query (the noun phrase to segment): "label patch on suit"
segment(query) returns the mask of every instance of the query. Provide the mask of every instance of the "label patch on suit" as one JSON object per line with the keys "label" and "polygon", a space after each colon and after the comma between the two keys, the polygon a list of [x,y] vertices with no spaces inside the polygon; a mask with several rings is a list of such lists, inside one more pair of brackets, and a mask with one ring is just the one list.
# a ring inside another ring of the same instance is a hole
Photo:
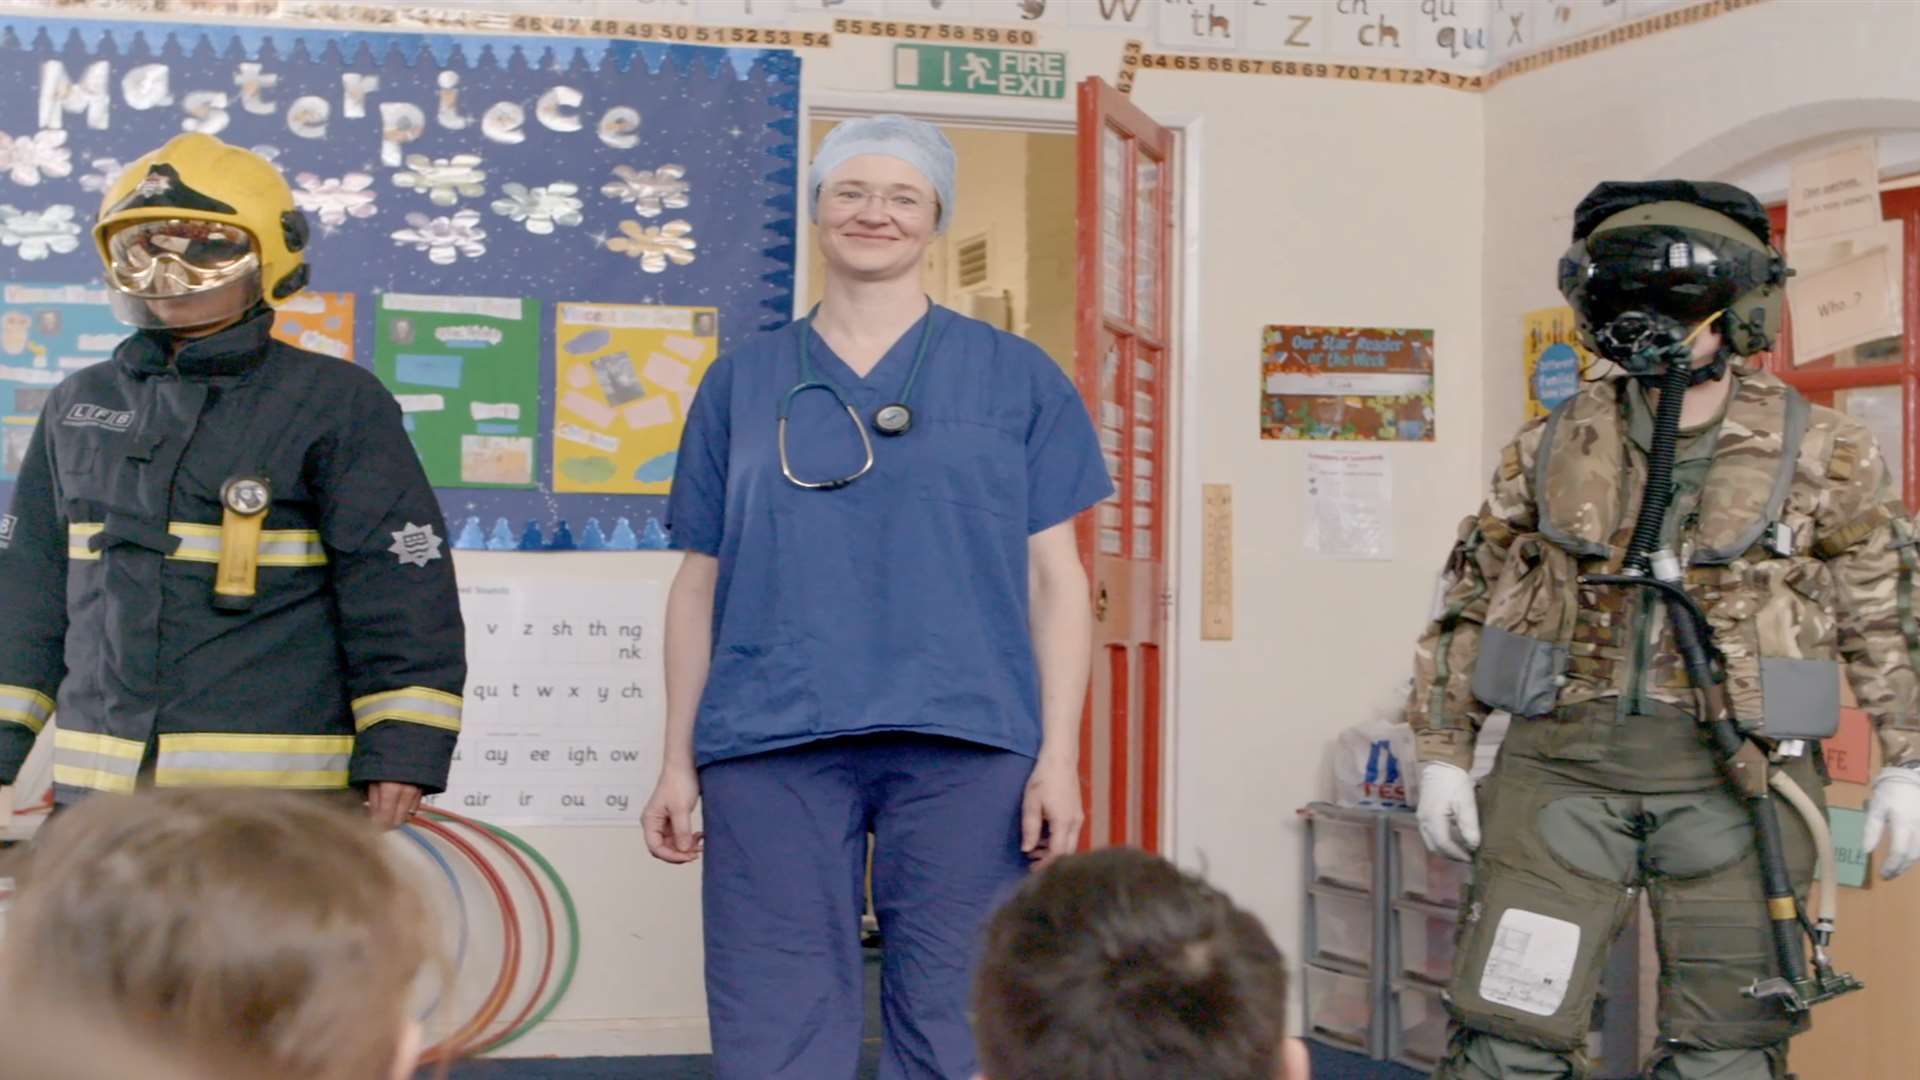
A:
{"label": "label patch on suit", "polygon": [[429,562],[443,557],[441,549],[443,541],[435,532],[431,525],[418,525],[408,522],[403,529],[392,532],[393,544],[387,549],[396,555],[400,564],[425,567]]}
{"label": "label patch on suit", "polygon": [[1579,954],[1580,928],[1574,923],[1511,907],[1503,913],[1497,927],[1494,942],[1480,977],[1479,995],[1485,1001],[1537,1016],[1554,1016],[1565,998]]}
{"label": "label patch on suit", "polygon": [[127,431],[131,426],[135,415],[129,410],[113,410],[102,406],[83,403],[76,403],[70,407],[68,413],[61,421],[65,426],[84,427],[94,427],[112,431]]}
{"label": "label patch on suit", "polygon": [[10,514],[0,516],[0,550],[5,550],[10,546],[17,523],[17,516]]}

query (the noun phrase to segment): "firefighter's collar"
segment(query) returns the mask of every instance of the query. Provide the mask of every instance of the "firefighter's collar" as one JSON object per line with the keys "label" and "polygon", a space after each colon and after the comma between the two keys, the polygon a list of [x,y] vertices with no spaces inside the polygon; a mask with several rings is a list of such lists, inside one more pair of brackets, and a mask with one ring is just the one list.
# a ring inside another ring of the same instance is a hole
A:
{"label": "firefighter's collar", "polygon": [[241,375],[253,371],[265,358],[275,315],[271,308],[263,307],[255,314],[219,332],[191,342],[170,357],[171,340],[166,333],[149,330],[139,331],[125,339],[116,350],[115,360],[135,375],[152,375],[174,370],[183,375],[200,377]]}

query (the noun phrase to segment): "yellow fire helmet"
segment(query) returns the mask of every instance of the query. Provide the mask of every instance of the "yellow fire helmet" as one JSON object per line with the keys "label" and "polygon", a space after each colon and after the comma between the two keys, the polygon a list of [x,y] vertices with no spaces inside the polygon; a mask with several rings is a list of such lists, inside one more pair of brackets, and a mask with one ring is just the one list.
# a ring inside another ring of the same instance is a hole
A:
{"label": "yellow fire helmet", "polygon": [[185,330],[228,321],[263,300],[276,306],[308,284],[309,269],[302,256],[310,232],[280,171],[262,157],[200,132],[181,135],[129,165],[105,194],[93,231],[116,316],[133,327]]}

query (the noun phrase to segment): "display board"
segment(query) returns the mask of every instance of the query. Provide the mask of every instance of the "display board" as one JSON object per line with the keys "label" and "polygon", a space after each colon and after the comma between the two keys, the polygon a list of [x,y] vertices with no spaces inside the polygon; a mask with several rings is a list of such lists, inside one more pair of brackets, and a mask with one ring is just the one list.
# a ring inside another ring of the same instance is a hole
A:
{"label": "display board", "polygon": [[[370,366],[395,392],[459,546],[575,547],[590,534],[604,547],[665,544],[659,521],[688,397],[714,356],[747,335],[785,323],[791,310],[799,62],[792,52],[569,37],[395,33],[8,17],[0,17],[0,425],[5,435],[0,505],[10,502],[12,477],[46,391],[64,375],[107,356],[124,330],[107,317],[90,227],[103,193],[127,165],[180,131],[202,131],[263,154],[282,170],[312,225],[312,289],[283,310],[276,336],[317,352]],[[556,321],[565,312],[620,340],[588,360],[587,385],[561,384],[562,332],[577,348],[584,323]]]}

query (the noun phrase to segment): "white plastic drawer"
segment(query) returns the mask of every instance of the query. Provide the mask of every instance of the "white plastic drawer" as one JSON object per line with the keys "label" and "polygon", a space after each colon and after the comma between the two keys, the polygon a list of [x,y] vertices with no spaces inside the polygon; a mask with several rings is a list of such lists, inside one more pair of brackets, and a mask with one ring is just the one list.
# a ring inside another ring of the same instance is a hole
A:
{"label": "white plastic drawer", "polygon": [[1417,824],[1410,820],[1395,820],[1392,832],[1399,869],[1397,898],[1455,907],[1464,905],[1471,878],[1471,864],[1458,862],[1428,851],[1421,837]]}
{"label": "white plastic drawer", "polygon": [[1392,1060],[1424,1071],[1438,1064],[1446,1049],[1448,1017],[1438,989],[1401,982],[1392,988],[1393,1014],[1389,1053]]}
{"label": "white plastic drawer", "polygon": [[1376,1005],[1371,984],[1367,977],[1309,965],[1305,969],[1305,997],[1309,1033],[1327,1042],[1371,1053],[1374,1016]]}
{"label": "white plastic drawer", "polygon": [[1376,877],[1375,856],[1376,824],[1370,820],[1347,820],[1318,811],[1312,818],[1312,853],[1314,882],[1363,891],[1372,891]]}
{"label": "white plastic drawer", "polygon": [[1395,904],[1392,915],[1392,931],[1398,946],[1398,976],[1437,986],[1445,985],[1450,979],[1454,960],[1456,929],[1459,912],[1449,908],[1403,901]]}
{"label": "white plastic drawer", "polygon": [[1376,962],[1376,944],[1374,940],[1374,899],[1366,894],[1353,895],[1326,889],[1313,889],[1312,893],[1313,949],[1306,962],[1371,970]]}

